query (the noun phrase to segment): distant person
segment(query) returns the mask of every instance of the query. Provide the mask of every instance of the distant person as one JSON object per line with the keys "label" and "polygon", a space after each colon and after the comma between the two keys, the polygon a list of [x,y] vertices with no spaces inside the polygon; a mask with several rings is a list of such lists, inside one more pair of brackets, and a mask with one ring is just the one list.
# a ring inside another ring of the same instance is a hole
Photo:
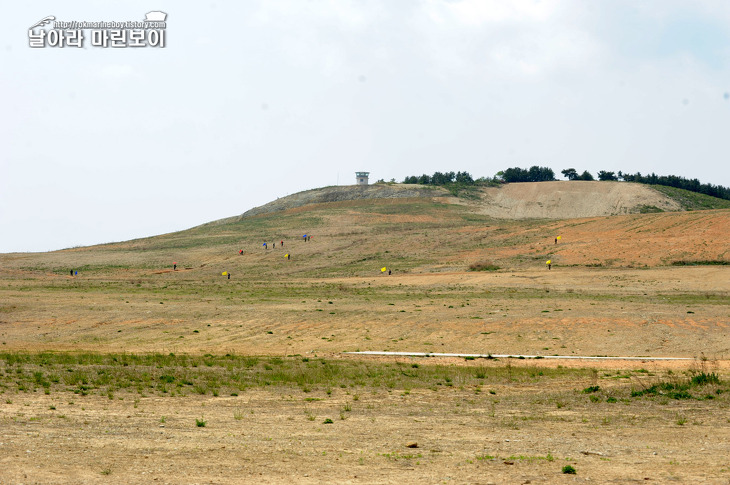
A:
{"label": "distant person", "polygon": [[275,242],[273,242],[272,245],[273,248],[275,248]]}
{"label": "distant person", "polygon": [[175,272],[176,268],[176,264],[173,264],[173,269]]}
{"label": "distant person", "polygon": [[551,270],[551,263],[548,263],[548,269]]}
{"label": "distant person", "polygon": [[290,260],[290,254],[287,254],[287,259]]}
{"label": "distant person", "polygon": [[243,254],[243,250],[241,248],[239,251],[239,255],[242,255]]}
{"label": "distant person", "polygon": [[555,239],[555,244],[559,243],[558,242],[557,236]]}
{"label": "distant person", "polygon": [[391,271],[389,268],[388,273],[388,275],[391,275]]}
{"label": "distant person", "polygon": [[70,276],[74,277],[72,276],[74,276],[74,271],[72,270],[70,270]]}
{"label": "distant person", "polygon": [[231,278],[231,274],[229,271],[227,274],[227,279],[230,280]]}
{"label": "distant person", "polygon": [[283,249],[283,247],[284,243],[282,239],[280,243],[280,244]]}

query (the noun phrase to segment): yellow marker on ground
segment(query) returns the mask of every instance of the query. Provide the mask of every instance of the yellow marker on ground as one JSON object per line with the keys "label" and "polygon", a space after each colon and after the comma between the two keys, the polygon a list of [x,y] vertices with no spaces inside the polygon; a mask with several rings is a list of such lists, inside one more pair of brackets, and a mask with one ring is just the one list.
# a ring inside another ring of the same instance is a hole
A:
{"label": "yellow marker on ground", "polygon": [[388,270],[386,269],[388,268],[384,267],[382,269],[381,267],[381,272],[384,272]]}
{"label": "yellow marker on ground", "polygon": [[222,275],[225,276],[229,273],[226,272],[222,272]]}

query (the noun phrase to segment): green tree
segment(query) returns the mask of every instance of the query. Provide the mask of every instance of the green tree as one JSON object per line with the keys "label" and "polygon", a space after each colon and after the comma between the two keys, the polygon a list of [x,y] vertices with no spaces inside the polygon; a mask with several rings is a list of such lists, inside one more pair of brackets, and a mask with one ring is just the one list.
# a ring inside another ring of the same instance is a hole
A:
{"label": "green tree", "polygon": [[581,174],[577,180],[592,181],[594,180],[594,177],[586,170]]}
{"label": "green tree", "polygon": [[531,166],[528,170],[516,167],[506,169],[503,173],[502,177],[506,183],[519,182],[529,182],[550,181],[555,180],[553,170],[548,167]]}
{"label": "green tree", "polygon": [[598,173],[598,179],[601,181],[617,181],[618,179],[615,174],[614,172],[600,171]]}
{"label": "green tree", "polygon": [[575,180],[579,178],[577,171],[573,168],[569,168],[561,171],[562,174],[569,180]]}
{"label": "green tree", "polygon": [[467,172],[466,171],[462,172],[461,171],[456,173],[455,180],[457,183],[468,184],[472,184],[475,182],[474,181],[471,175]]}

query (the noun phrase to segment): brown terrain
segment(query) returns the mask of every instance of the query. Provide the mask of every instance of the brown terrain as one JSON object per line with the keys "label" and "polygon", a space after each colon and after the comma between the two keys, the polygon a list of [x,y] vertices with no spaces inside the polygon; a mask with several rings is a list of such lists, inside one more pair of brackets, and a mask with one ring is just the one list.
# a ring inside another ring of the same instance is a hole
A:
{"label": "brown terrain", "polygon": [[509,184],[503,187],[493,187],[485,189],[479,212],[496,218],[522,219],[537,218],[567,219],[632,213],[643,207],[656,207],[665,211],[677,211],[683,209],[678,202],[644,185],[638,184],[605,183],[592,181],[554,182]]}
{"label": "brown terrain", "polygon": [[[283,198],[252,213],[153,238],[45,253],[0,255],[0,483],[282,483],[566,483],[730,483],[730,363],[730,238],[730,210],[684,211],[680,203],[643,185],[603,182],[554,182],[487,188],[458,198],[440,189],[389,185],[370,188],[329,188]],[[155,365],[69,362],[55,364],[42,355],[107,355],[120,362],[128,355],[174,355],[174,361]],[[357,356],[358,351],[594,357],[609,356],[614,360]],[[114,373],[139,372],[131,388],[108,380]],[[264,376],[259,384],[235,385],[245,375]],[[333,377],[318,381],[308,373],[330,368]],[[275,382],[289,371],[299,376],[299,384]],[[207,371],[218,373],[214,384],[198,382]],[[493,271],[469,271],[474,264],[493,264]],[[228,355],[242,364],[217,364]],[[203,360],[187,368],[183,356]],[[192,386],[178,384],[186,372]],[[707,385],[696,376],[714,376]],[[577,474],[563,473],[568,464]]]}

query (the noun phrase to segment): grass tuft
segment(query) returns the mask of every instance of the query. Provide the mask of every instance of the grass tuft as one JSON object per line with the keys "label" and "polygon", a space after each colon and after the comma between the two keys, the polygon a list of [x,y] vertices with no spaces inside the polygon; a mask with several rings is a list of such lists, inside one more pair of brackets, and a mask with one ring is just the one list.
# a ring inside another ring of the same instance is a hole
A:
{"label": "grass tuft", "polygon": [[470,271],[496,271],[500,269],[500,267],[490,261],[483,261],[481,262],[477,262],[470,265],[469,268]]}

